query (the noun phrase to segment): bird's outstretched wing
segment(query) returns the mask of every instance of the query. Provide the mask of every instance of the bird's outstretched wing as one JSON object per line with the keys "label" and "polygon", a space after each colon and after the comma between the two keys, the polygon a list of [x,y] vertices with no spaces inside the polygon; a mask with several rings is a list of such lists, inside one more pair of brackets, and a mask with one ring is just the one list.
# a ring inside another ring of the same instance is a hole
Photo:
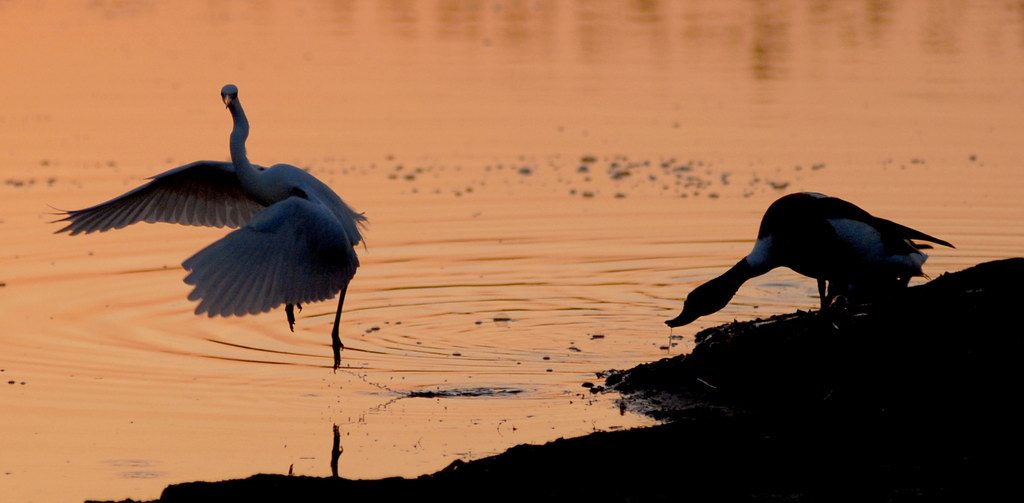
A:
{"label": "bird's outstretched wing", "polygon": [[190,272],[183,281],[195,287],[189,296],[189,300],[200,300],[195,314],[207,313],[210,317],[252,314],[268,311],[282,304],[297,304],[325,300],[333,297],[352,279],[359,264],[356,254],[343,228],[332,213],[318,203],[296,196],[274,204],[257,214],[250,223],[208,246],[185,261],[182,266]]}
{"label": "bird's outstretched wing", "polygon": [[165,172],[151,178],[150,182],[109,201],[85,209],[66,211],[65,217],[57,221],[69,223],[56,232],[68,232],[72,235],[119,229],[138,222],[159,222],[178,223],[186,225],[239,228],[265,207],[244,193],[231,162],[197,161]]}

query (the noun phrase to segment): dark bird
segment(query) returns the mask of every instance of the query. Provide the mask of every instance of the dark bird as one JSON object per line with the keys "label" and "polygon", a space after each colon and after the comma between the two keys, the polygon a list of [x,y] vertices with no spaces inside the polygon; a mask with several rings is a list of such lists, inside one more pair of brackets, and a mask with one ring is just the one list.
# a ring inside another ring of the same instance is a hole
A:
{"label": "dark bird", "polygon": [[332,343],[335,370],[340,364],[341,343],[339,327],[346,291],[360,263],[354,248],[363,240],[360,230],[367,218],[349,207],[330,187],[302,169],[282,163],[266,168],[249,163],[245,146],[250,127],[234,85],[223,86],[221,96],[234,121],[230,139],[231,162],[198,161],[155,175],[148,183],[104,203],[83,209],[64,212],[67,225],[58,231],[72,235],[119,229],[138,222],[164,222],[200,226],[237,228],[184,261],[182,265],[189,273],[183,280],[194,287],[188,299],[200,301],[194,313],[225,317],[265,312],[284,304],[289,325],[293,330],[294,320],[293,306],[340,297],[332,331]]}
{"label": "dark bird", "polygon": [[744,282],[778,267],[787,267],[803,275],[816,279],[822,308],[826,309],[832,299],[840,295],[854,302],[865,302],[907,286],[911,277],[924,275],[922,266],[928,256],[919,250],[931,247],[913,242],[917,239],[953,248],[951,243],[891,221],[873,216],[857,206],[841,199],[811,192],[803,192],[786,195],[772,203],[763,216],[753,250],[725,273],[697,287],[689,294],[680,315],[664,322],[671,327],[683,326],[725,307]]}

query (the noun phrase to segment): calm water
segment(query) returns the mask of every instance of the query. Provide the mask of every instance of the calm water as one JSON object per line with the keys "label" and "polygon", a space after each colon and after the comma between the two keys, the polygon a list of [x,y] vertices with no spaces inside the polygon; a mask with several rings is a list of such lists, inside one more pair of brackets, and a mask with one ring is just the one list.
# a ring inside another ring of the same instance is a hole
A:
{"label": "calm water", "polygon": [[[385,1],[327,2],[0,2],[0,243],[0,500],[71,501],[89,498],[155,498],[168,483],[241,477],[260,472],[329,475],[333,424],[341,430],[340,475],[351,478],[418,475],[524,443],[649,424],[647,419],[620,414],[612,397],[592,397],[582,385],[598,373],[688,351],[699,328],[816,306],[815,282],[781,269],[749,282],[726,309],[672,335],[661,321],[676,314],[686,293],[748,253],[763,208],[786,191],[813,190],[846,197],[871,211],[956,243],[956,250],[936,249],[924,269],[932,276],[1024,251],[1024,3],[1004,1],[723,2]],[[292,335],[281,312],[228,320],[195,317],[179,263],[226,231],[150,224],[89,237],[54,235],[53,208],[80,208],[118,195],[154,173],[197,159],[226,159],[230,119],[217,94],[228,81],[239,85],[252,125],[249,156],[260,164],[287,162],[308,167],[371,219],[361,268],[349,292],[343,324],[343,369],[332,374],[329,339],[334,303],[306,306]],[[441,398],[409,398],[420,391],[441,391]]]}

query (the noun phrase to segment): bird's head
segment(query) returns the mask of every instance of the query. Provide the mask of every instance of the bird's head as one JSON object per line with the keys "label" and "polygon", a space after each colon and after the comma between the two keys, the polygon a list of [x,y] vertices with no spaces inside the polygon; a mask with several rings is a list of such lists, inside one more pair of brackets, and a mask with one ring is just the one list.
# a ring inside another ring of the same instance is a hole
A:
{"label": "bird's head", "polygon": [[676,327],[687,325],[700,317],[714,313],[725,307],[737,291],[737,286],[721,277],[719,277],[699,286],[690,293],[684,303],[682,312],[675,318],[664,321],[669,327]]}
{"label": "bird's head", "polygon": [[221,92],[221,96],[223,101],[226,106],[230,106],[231,103],[237,99],[238,93],[238,89],[235,85],[231,84],[227,84],[222,88]]}

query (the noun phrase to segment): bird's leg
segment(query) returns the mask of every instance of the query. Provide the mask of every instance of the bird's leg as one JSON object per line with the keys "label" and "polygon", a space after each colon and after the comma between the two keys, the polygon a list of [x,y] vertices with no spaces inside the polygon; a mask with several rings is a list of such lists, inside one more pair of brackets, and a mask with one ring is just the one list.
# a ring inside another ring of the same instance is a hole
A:
{"label": "bird's leg", "polygon": [[[295,318],[294,313],[293,304],[286,304],[285,311],[286,311],[286,315],[290,330],[294,333],[294,328]],[[301,312],[301,307],[300,310]]]}
{"label": "bird's leg", "polygon": [[[295,320],[293,304],[286,304],[286,314],[289,325],[291,331],[294,332],[294,326]],[[301,304],[297,303],[294,306],[298,308],[299,312],[301,312],[302,308]]]}
{"label": "bird's leg", "polygon": [[823,311],[827,308],[828,301],[827,297],[828,297],[827,291],[826,280],[821,278],[817,278],[817,283],[820,301],[821,311]]}
{"label": "bird's leg", "polygon": [[340,365],[340,352],[344,347],[339,336],[339,325],[346,293],[348,285],[347,284],[341,288],[339,296],[339,302],[332,332],[332,346],[334,357],[334,370],[336,371]]}

